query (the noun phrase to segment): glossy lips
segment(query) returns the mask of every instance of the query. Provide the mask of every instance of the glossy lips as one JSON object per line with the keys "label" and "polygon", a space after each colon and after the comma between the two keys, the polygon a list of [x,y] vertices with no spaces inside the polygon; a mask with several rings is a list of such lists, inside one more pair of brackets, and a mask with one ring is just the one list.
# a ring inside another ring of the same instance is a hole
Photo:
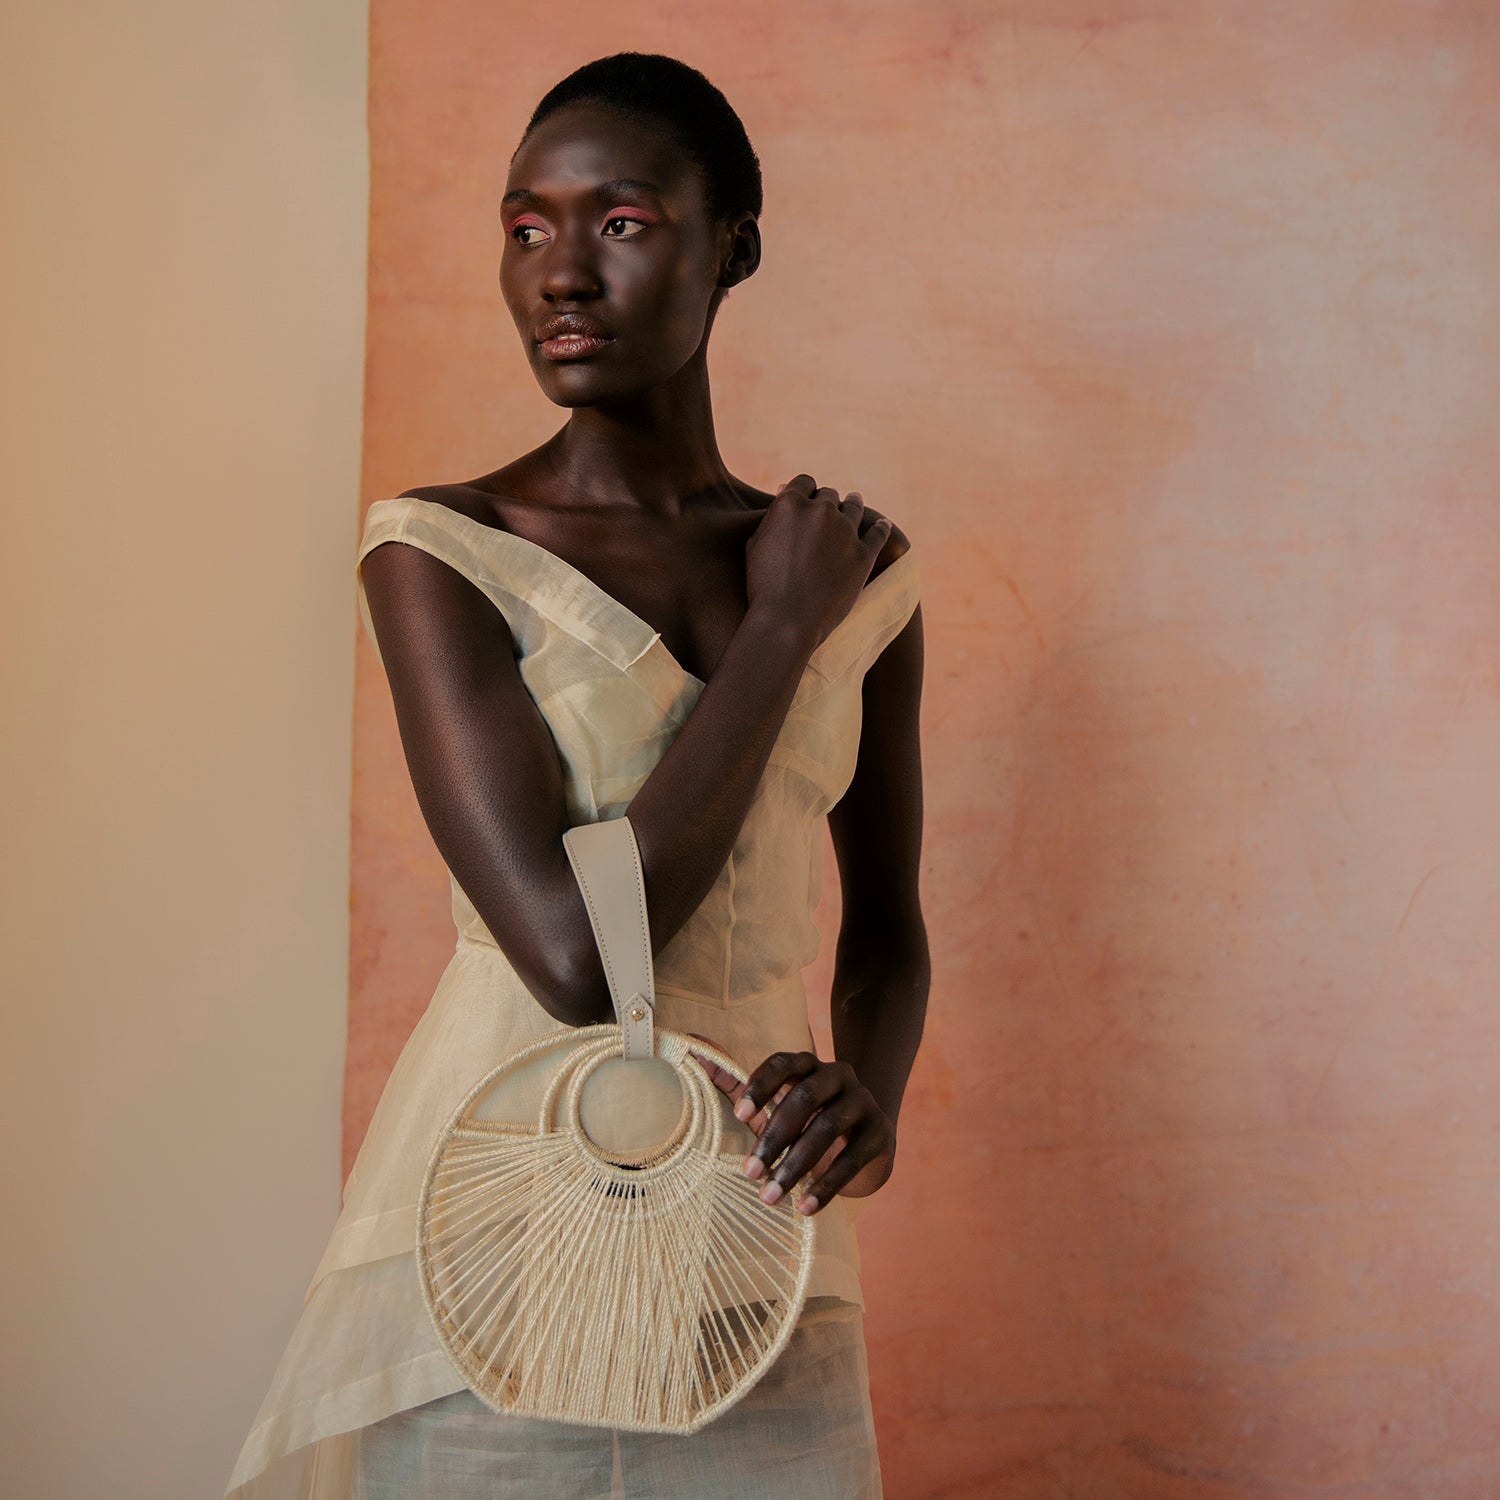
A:
{"label": "glossy lips", "polygon": [[545,320],[536,330],[535,337],[543,353],[550,358],[558,360],[578,359],[596,353],[613,341],[613,335],[595,320],[579,313],[569,313],[554,316]]}

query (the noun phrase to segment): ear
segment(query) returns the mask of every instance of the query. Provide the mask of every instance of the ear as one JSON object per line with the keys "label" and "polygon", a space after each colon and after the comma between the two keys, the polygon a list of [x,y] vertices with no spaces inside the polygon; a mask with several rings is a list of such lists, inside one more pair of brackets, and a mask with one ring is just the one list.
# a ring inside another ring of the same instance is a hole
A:
{"label": "ear", "polygon": [[726,289],[739,284],[757,271],[761,257],[761,242],[758,221],[753,214],[746,214],[725,225],[723,236],[723,255],[718,285]]}

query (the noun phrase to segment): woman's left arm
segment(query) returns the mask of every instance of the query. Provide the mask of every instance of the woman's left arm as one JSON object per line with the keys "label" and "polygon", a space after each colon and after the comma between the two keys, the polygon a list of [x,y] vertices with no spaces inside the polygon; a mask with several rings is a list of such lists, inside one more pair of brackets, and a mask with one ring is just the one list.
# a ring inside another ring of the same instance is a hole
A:
{"label": "woman's left arm", "polygon": [[[822,1061],[811,1053],[773,1053],[749,1077],[736,1111],[760,1136],[746,1166],[751,1177],[770,1170],[773,1200],[811,1171],[800,1206],[816,1211],[835,1194],[861,1198],[877,1190],[892,1174],[900,1106],[922,1035],[930,983],[930,952],[918,894],[923,813],[919,718],[923,666],[921,606],[865,673],[862,690],[862,724],[856,768],[846,794],[828,813],[840,876],[843,909],[830,997],[835,1061]],[[895,527],[879,562],[886,566],[910,544]]]}

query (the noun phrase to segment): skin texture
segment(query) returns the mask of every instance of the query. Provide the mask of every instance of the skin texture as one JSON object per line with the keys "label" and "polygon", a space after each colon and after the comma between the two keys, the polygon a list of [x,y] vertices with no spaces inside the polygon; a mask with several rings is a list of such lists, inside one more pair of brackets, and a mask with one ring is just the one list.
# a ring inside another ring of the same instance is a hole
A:
{"label": "skin texture", "polygon": [[[501,289],[540,387],[571,417],[547,443],[498,470],[469,481],[406,491],[536,542],[570,563],[660,633],[676,661],[705,684],[692,712],[629,806],[645,873],[653,950],[659,952],[701,903],[730,855],[811,654],[843,618],[866,582],[908,547],[902,531],[862,502],[799,474],[771,496],[731,476],[717,451],[706,361],[709,331],[725,294],[757,270],[762,247],[755,217],[711,224],[698,171],[667,133],[591,105],[574,104],[547,119],[515,153],[502,209]],[[363,580],[418,801],[439,851],[538,1003],[567,1025],[615,1020],[606,979],[561,837],[568,824],[561,773],[549,729],[522,681],[505,617],[460,574],[416,547],[380,545],[364,559]],[[888,1180],[894,1161],[897,1113],[921,1034],[930,970],[919,900],[921,609],[870,668],[863,685],[864,723],[854,781],[829,816],[844,896],[832,1002],[836,1060],[779,1052],[762,1061],[744,1085],[703,1062],[759,1137],[746,1172],[768,1176],[768,1200],[812,1171],[799,1207],[811,1213],[836,1192],[863,1197]],[[545,317],[583,311],[614,335],[609,346],[587,359],[556,363],[540,352],[534,332]],[[622,177],[654,182],[660,193],[600,187]]]}

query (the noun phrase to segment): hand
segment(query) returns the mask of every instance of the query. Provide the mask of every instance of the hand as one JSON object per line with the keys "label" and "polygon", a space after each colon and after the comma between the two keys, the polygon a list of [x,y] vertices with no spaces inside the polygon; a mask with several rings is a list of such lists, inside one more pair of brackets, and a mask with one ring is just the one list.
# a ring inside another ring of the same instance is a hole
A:
{"label": "hand", "polygon": [[[747,1123],[759,1139],[769,1118],[767,1111],[756,1111],[753,1103],[749,1106],[750,1118],[742,1116],[738,1106],[749,1084],[695,1052],[690,1052],[704,1068],[714,1083],[736,1106],[736,1117]],[[687,1035],[703,1041],[721,1051],[727,1050],[713,1039],[697,1033],[687,1032]],[[786,1082],[776,1094],[772,1105],[778,1104],[792,1085]],[[820,1165],[825,1165],[832,1160],[834,1153],[831,1149]]]}
{"label": "hand", "polygon": [[842,500],[834,488],[817,486],[812,475],[798,474],[778,491],[747,544],[747,591],[751,610],[799,625],[813,651],[844,618],[860,594],[891,531],[890,518],[866,511],[861,494],[853,490]]}
{"label": "hand", "polygon": [[812,1176],[796,1205],[799,1212],[814,1214],[838,1191],[851,1198],[871,1195],[891,1177],[897,1133],[893,1124],[846,1062],[823,1062],[810,1052],[773,1053],[743,1082],[702,1058],[698,1058],[715,1082],[735,1103],[735,1112],[759,1137],[745,1164],[747,1176],[758,1177],[771,1170],[760,1197],[773,1203],[808,1173]]}

